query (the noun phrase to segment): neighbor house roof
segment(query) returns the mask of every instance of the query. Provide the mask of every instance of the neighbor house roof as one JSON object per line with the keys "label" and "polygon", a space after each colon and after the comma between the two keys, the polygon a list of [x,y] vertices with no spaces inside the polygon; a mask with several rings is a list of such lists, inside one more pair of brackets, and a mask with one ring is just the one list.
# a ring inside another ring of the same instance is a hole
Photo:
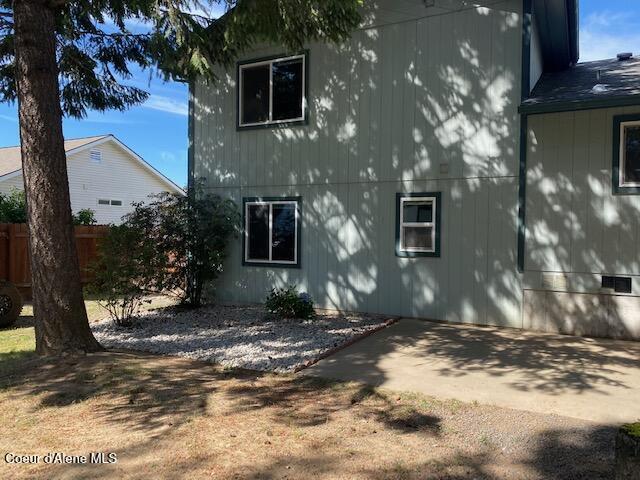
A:
{"label": "neighbor house roof", "polygon": [[[166,185],[170,191],[184,194],[184,190],[178,186],[114,136],[110,134],[105,135],[66,140],[64,144],[67,155],[77,153],[86,148],[95,147],[105,142],[113,142],[130,155],[133,160],[146,170],[156,177]],[[18,175],[22,168],[21,154],[19,146],[0,148],[0,181],[11,176]]]}
{"label": "neighbor house roof", "polygon": [[557,112],[640,104],[640,58],[633,57],[627,60],[612,59],[581,63],[562,71],[544,73],[533,90],[529,98],[521,103],[520,112],[525,114]]}
{"label": "neighbor house roof", "polygon": [[[0,148],[0,177],[12,173],[16,172],[22,169],[21,151],[19,146],[13,146]],[[109,136],[107,135],[103,135],[101,136],[97,136],[66,140],[64,144],[65,152],[67,152],[103,139]]]}

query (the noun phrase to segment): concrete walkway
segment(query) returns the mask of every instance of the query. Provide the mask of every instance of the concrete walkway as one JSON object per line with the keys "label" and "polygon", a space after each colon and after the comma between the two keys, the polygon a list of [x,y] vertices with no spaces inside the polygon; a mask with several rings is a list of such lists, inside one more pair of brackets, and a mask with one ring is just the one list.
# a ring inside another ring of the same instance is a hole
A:
{"label": "concrete walkway", "polygon": [[636,421],[640,419],[640,343],[564,336],[498,328],[442,324],[404,318],[397,323],[323,360],[301,374],[357,381],[394,390],[419,392],[444,399],[452,398],[467,402],[473,401],[512,408],[574,417],[605,423]]}

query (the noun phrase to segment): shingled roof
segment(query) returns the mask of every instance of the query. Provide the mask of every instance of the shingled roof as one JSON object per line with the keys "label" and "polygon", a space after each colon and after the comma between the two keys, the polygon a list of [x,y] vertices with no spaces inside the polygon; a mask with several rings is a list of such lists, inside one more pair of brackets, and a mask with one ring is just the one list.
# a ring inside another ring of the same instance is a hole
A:
{"label": "shingled roof", "polygon": [[[22,169],[22,163],[20,146],[8,147],[0,148],[0,177],[10,174]],[[97,136],[66,140],[64,144],[65,150],[67,152],[105,138],[108,135],[104,135],[100,136]]]}
{"label": "shingled roof", "polygon": [[640,58],[633,57],[627,60],[612,59],[581,63],[562,71],[544,73],[529,97],[520,105],[520,112],[528,114],[578,110],[594,108],[609,107],[640,104]]}

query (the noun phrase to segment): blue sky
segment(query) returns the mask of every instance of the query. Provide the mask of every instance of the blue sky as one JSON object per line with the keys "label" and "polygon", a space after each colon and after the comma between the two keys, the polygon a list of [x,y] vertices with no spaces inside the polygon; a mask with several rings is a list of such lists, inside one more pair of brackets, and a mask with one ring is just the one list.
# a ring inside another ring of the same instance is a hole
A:
{"label": "blue sky", "polygon": [[[66,119],[64,123],[65,138],[71,138],[112,133],[179,185],[185,185],[187,176],[187,100],[188,94],[186,85],[174,82],[166,83],[157,78],[150,78],[149,74],[141,72],[132,83],[148,90],[151,95],[147,102],[124,113],[114,112],[100,113],[91,111],[85,120]],[[640,55],[640,2],[633,0],[580,0],[580,61],[586,61],[615,57],[617,52],[630,51]],[[16,107],[0,103],[0,146],[16,145],[19,141]]]}

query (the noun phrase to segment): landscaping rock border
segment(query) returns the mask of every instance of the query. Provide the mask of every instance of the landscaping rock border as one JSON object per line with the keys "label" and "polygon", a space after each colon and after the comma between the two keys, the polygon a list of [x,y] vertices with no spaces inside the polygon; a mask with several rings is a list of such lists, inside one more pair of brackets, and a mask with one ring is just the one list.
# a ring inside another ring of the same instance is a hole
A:
{"label": "landscaping rock border", "polygon": [[292,320],[278,319],[266,314],[260,305],[216,305],[194,310],[183,310],[171,308],[143,313],[135,319],[131,328],[116,327],[109,319],[91,325],[97,339],[106,347],[180,356],[215,362],[227,367],[287,373],[297,372],[373,333],[388,326],[399,319],[386,316],[358,313],[318,310],[315,318],[310,320]]}

